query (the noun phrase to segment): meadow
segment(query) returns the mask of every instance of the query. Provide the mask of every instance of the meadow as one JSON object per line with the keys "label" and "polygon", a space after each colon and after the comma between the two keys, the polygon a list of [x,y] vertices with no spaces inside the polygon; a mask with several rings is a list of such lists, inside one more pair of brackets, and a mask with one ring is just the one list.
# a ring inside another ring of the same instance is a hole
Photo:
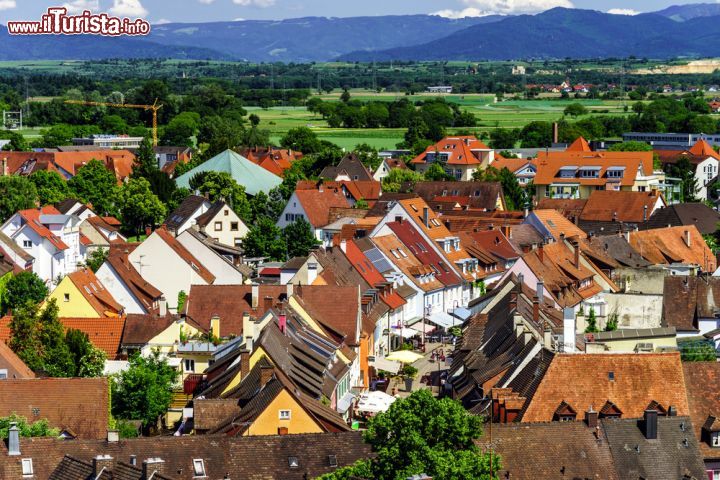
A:
{"label": "meadow", "polygon": [[[496,103],[494,95],[466,94],[464,95],[442,95],[447,101],[456,103],[476,115],[478,127],[462,130],[470,130],[479,136],[486,134],[497,128],[520,128],[533,121],[554,121],[562,118],[565,107],[571,103],[581,103],[590,111],[590,115],[624,115],[627,102],[619,100],[575,99],[543,98],[535,100],[504,100]],[[356,144],[365,143],[379,149],[390,149],[403,139],[404,129],[365,129],[330,128],[321,116],[309,112],[303,107],[277,107],[266,109],[255,107],[247,107],[248,112],[257,114],[261,120],[260,127],[271,131],[271,141],[277,143],[287,130],[301,126],[309,127],[321,138],[332,142],[346,149],[352,149]],[[350,90],[352,98],[364,101],[392,101],[405,95],[387,92],[377,93],[366,90]],[[324,101],[338,101],[341,91],[319,95]],[[408,97],[415,101],[436,96],[428,94],[418,94]],[[449,133],[456,133],[457,129],[449,129]]]}

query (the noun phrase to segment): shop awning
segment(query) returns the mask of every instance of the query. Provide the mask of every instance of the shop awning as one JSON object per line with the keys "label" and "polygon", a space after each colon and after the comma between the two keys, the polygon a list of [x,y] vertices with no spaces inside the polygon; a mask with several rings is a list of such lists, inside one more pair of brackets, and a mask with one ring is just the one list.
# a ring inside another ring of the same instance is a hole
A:
{"label": "shop awning", "polygon": [[347,392],[337,403],[336,409],[339,413],[343,414],[348,411],[348,410],[352,405],[356,396],[351,392]]}
{"label": "shop awning", "polygon": [[472,312],[466,308],[462,307],[458,307],[453,310],[452,315],[462,320],[463,322],[469,319],[472,314]]}
{"label": "shop awning", "polygon": [[437,325],[443,328],[450,328],[454,326],[458,326],[463,322],[456,318],[455,318],[449,314],[441,311],[431,314],[428,318],[428,320]]}
{"label": "shop awning", "polygon": [[383,357],[376,357],[374,361],[369,363],[377,369],[377,370],[381,370],[389,372],[395,374],[400,370],[401,364],[398,362],[387,360]]}

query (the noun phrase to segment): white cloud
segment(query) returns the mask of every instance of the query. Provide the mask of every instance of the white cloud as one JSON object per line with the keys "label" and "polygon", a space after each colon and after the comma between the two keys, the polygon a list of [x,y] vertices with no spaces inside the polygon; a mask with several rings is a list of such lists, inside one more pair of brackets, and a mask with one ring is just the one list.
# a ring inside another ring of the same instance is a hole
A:
{"label": "white cloud", "polygon": [[482,16],[496,14],[516,14],[535,13],[558,7],[572,8],[574,6],[571,0],[461,0],[468,7],[460,11],[448,10],[442,10],[433,14],[450,18],[461,18],[467,16]]}
{"label": "white cloud", "polygon": [[253,6],[262,8],[266,8],[274,5],[276,0],[233,0],[233,4],[234,3],[241,6]]}
{"label": "white cloud", "polygon": [[211,4],[216,0],[198,0],[200,3],[205,4]]}
{"label": "white cloud", "polygon": [[631,9],[618,8],[614,8],[607,11],[608,14],[621,15],[627,15],[632,16],[640,14],[641,12]]}
{"label": "white cloud", "polygon": [[150,22],[154,25],[161,25],[165,24],[172,23],[172,21],[167,19],[162,18],[152,22]]}
{"label": "white cloud", "polygon": [[139,0],[113,0],[114,2],[113,7],[109,11],[111,14],[122,17],[141,18],[147,16],[148,12],[143,6]]}
{"label": "white cloud", "polygon": [[242,22],[246,20],[247,19],[240,17],[238,17],[233,19],[234,22]]}
{"label": "white cloud", "polygon": [[16,7],[16,1],[14,0],[0,0],[0,10],[5,10],[12,9]]}
{"label": "white cloud", "polygon": [[469,17],[477,17],[482,16],[485,14],[478,9],[469,7],[462,10],[455,10],[447,9],[438,11],[431,14],[442,17],[454,19]]}
{"label": "white cloud", "polygon": [[86,10],[95,11],[99,11],[99,0],[73,0],[62,5],[67,9],[68,13],[73,14],[80,14]]}

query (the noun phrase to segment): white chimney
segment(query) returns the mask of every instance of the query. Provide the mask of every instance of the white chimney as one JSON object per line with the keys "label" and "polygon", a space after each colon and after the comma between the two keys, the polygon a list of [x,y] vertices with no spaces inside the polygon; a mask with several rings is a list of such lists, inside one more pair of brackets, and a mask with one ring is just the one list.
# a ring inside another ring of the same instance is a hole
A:
{"label": "white chimney", "polygon": [[307,283],[308,285],[312,285],[317,278],[318,272],[318,264],[314,262],[310,262],[309,264],[308,262],[308,274]]}
{"label": "white chimney", "polygon": [[19,430],[16,423],[12,422],[9,430],[8,449],[8,455],[12,456],[16,456],[21,454],[20,449],[20,441]]}
{"label": "white chimney", "polygon": [[286,286],[286,294],[288,299],[290,299],[293,295],[294,291],[294,287],[292,283],[287,283]]}
{"label": "white chimney", "polygon": [[259,284],[253,283],[251,289],[251,306],[253,309],[257,309],[258,305],[259,297]]}
{"label": "white chimney", "polygon": [[563,311],[563,353],[574,353],[575,351],[576,318],[574,309],[570,308],[565,308]]}
{"label": "white chimney", "polygon": [[164,318],[167,314],[167,301],[163,295],[159,300],[159,316]]}

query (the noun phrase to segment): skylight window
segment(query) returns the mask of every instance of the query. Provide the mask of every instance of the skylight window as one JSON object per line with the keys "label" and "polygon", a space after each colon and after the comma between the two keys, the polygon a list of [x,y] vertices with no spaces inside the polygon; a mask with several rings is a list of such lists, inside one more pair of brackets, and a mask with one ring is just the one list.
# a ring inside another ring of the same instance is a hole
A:
{"label": "skylight window", "polygon": [[291,468],[299,468],[299,461],[297,457],[291,456],[289,457],[288,458],[288,466]]}
{"label": "skylight window", "polygon": [[194,478],[202,477],[206,477],[206,473],[203,459],[193,459],[193,468]]}

